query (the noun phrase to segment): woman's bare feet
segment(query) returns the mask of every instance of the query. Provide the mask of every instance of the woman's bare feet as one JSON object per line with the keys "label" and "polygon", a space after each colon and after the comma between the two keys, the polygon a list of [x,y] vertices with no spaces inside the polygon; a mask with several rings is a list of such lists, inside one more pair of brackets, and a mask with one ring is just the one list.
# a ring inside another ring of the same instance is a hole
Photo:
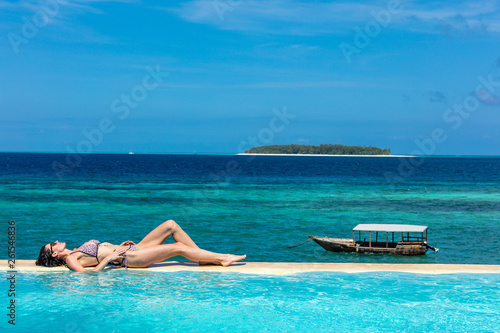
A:
{"label": "woman's bare feet", "polygon": [[228,254],[224,260],[219,263],[226,268],[228,266],[235,262],[242,260],[246,258],[246,255],[242,255],[240,256]]}

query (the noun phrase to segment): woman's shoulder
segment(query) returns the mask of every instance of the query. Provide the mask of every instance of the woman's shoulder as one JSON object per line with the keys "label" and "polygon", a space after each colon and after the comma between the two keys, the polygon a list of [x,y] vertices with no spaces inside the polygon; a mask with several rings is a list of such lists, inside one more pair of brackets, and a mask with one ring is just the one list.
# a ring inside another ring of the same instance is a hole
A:
{"label": "woman's shoulder", "polygon": [[78,248],[77,248],[72,251],[72,252],[68,254],[67,258],[73,258],[78,260],[79,259],[84,255],[83,253],[78,251]]}

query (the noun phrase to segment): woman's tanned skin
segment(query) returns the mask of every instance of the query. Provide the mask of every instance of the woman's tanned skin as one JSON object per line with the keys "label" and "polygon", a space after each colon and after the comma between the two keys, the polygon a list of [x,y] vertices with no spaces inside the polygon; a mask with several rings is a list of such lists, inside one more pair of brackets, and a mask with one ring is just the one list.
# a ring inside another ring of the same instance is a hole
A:
{"label": "woman's tanned skin", "polygon": [[[42,248],[41,253],[46,251],[45,255],[64,261],[69,268],[78,272],[95,272],[103,270],[106,265],[111,262],[122,262],[126,253],[128,267],[136,268],[145,267],[162,261],[175,256],[182,256],[190,260],[200,262],[200,264],[218,264],[224,266],[228,266],[233,263],[246,258],[246,255],[221,254],[200,249],[185,231],[174,220],[168,220],[157,227],[148,234],[137,244],[131,241],[126,241],[119,245],[114,245],[110,243],[100,243],[97,254],[99,261],[94,257],[78,251],[79,248],[72,250],[66,249],[66,243],[57,241],[53,243],[47,244]],[[170,235],[176,243],[168,244],[162,244]],[[128,251],[131,244],[140,249],[136,251]],[[91,270],[87,270],[83,267],[96,266]]]}

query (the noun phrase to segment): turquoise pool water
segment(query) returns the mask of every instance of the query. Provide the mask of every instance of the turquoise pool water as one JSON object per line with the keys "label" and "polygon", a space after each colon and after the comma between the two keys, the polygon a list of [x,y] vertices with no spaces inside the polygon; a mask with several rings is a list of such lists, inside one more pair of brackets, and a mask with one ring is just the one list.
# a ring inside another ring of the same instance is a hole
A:
{"label": "turquoise pool water", "polygon": [[[21,332],[47,332],[52,331],[77,333],[92,332],[174,331],[285,332],[313,331],[320,332],[342,331],[361,332],[498,332],[500,328],[500,276],[493,274],[424,275],[401,273],[370,273],[358,274],[336,273],[308,273],[285,276],[276,276],[195,272],[180,272],[172,273],[116,270],[93,274],[79,274],[67,272],[18,273],[17,322],[14,330]],[[5,319],[1,326],[7,325]]]}

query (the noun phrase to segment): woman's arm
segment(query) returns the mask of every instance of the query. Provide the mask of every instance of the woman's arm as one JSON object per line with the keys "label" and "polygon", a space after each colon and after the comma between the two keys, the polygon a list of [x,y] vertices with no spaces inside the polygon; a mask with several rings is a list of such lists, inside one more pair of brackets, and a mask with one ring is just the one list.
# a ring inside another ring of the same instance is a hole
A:
{"label": "woman's arm", "polygon": [[101,271],[105,268],[108,263],[117,259],[118,259],[123,256],[123,254],[128,250],[119,250],[115,249],[114,251],[107,256],[95,267],[91,270],[86,270],[78,261],[75,257],[68,256],[66,260],[66,262],[69,268],[75,271],[80,272],[96,272]]}
{"label": "woman's arm", "polygon": [[75,257],[69,256],[66,259],[66,263],[69,268],[77,272],[88,272],[78,261]]}

